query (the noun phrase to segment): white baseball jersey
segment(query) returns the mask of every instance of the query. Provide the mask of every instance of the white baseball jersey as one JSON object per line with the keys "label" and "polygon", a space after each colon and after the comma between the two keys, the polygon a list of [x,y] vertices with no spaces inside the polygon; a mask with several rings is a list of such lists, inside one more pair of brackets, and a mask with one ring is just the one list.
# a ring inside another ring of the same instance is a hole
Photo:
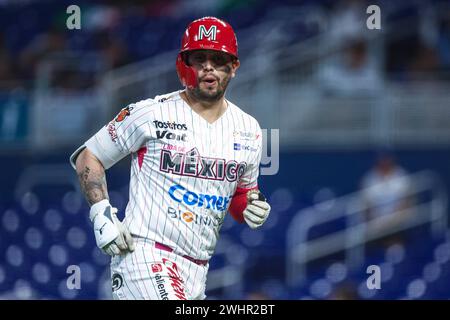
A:
{"label": "white baseball jersey", "polygon": [[79,151],[86,147],[98,158],[107,169],[128,154],[132,155],[129,201],[127,207],[124,221],[133,236],[162,243],[173,248],[175,253],[203,260],[209,260],[215,248],[219,233],[232,197],[237,187],[250,188],[257,186],[257,182],[262,146],[262,138],[260,126],[255,119],[227,100],[227,108],[223,115],[211,124],[193,110],[180,96],[181,90],[129,105],[120,112],[117,117],[100,130],[72,155],[72,164]]}

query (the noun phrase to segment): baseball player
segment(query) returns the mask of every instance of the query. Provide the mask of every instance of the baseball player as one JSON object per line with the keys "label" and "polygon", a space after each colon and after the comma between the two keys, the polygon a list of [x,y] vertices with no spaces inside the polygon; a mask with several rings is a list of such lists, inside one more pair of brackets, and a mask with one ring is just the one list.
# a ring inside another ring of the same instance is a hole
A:
{"label": "baseball player", "polygon": [[[79,177],[81,188],[90,206],[90,215],[98,247],[111,257],[112,290],[114,299],[204,299],[208,262],[214,251],[225,216],[228,211],[236,221],[245,222],[253,229],[260,227],[266,220],[271,208],[258,188],[257,182],[262,146],[261,128],[256,120],[224,97],[229,82],[235,75],[239,65],[236,36],[230,24],[213,17],[204,17],[189,24],[183,36],[181,49],[176,59],[176,70],[185,89],[128,105],[111,121],[73,153],[70,160]],[[105,173],[107,169],[129,154],[132,158],[129,199],[123,222],[116,217],[117,210],[109,201]]]}

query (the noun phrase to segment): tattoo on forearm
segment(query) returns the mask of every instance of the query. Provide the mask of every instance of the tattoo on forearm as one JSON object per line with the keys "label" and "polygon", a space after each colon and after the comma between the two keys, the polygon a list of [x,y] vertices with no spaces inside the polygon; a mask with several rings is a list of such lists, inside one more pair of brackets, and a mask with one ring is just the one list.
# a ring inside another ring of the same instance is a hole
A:
{"label": "tattoo on forearm", "polygon": [[78,176],[82,190],[89,204],[92,205],[104,199],[109,199],[107,190],[106,179],[104,174],[100,174],[96,172],[91,170],[87,165],[83,170],[83,171],[78,174]]}

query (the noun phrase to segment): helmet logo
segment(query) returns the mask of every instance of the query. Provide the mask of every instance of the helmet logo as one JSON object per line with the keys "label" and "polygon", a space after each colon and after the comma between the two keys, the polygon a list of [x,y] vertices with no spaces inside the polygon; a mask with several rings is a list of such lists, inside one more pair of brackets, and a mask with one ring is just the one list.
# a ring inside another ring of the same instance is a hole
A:
{"label": "helmet logo", "polygon": [[207,30],[206,31],[206,27],[204,25],[200,25],[198,31],[198,40],[202,40],[205,37],[209,39],[210,41],[214,41],[216,40],[217,26],[213,25]]}

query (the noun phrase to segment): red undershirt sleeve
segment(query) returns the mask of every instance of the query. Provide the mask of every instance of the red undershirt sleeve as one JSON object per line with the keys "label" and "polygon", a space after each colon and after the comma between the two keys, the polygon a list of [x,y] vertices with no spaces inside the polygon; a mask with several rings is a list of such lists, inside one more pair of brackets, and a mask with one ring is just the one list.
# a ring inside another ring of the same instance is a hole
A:
{"label": "red undershirt sleeve", "polygon": [[258,187],[256,186],[252,188],[237,188],[235,194],[234,194],[232,199],[228,210],[233,218],[235,220],[240,223],[244,222],[243,212],[245,209],[247,205],[247,192],[254,189],[258,189]]}

